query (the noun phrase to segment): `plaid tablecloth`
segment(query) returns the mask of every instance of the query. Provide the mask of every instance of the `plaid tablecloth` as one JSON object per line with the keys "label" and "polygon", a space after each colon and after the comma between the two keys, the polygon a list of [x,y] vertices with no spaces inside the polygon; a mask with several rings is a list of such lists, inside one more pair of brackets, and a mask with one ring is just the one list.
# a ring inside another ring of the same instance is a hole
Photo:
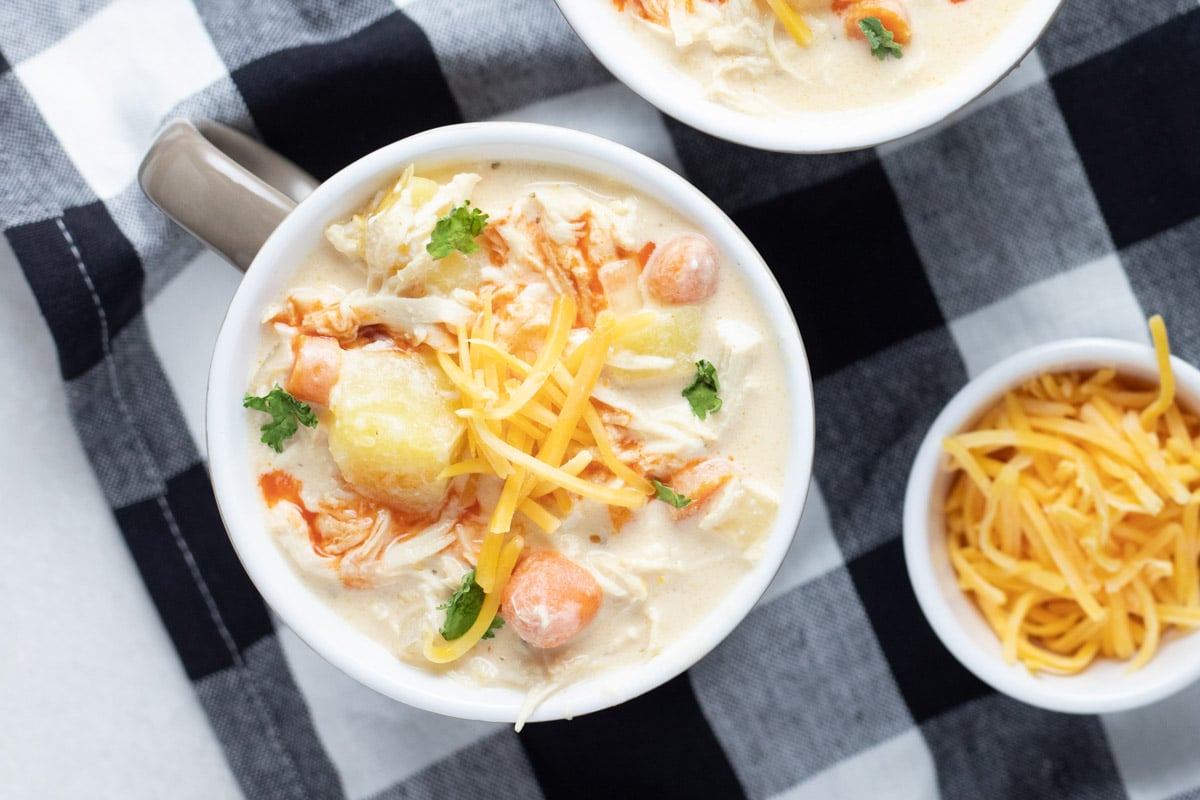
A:
{"label": "plaid tablecloth", "polygon": [[[1145,710],[1099,717],[1050,714],[1003,697],[974,679],[940,646],[918,610],[904,570],[899,537],[903,487],[917,443],[938,409],[969,377],[1014,350],[1059,337],[1094,334],[1146,341],[1146,315],[1164,313],[1178,355],[1200,361],[1200,7],[1195,0],[1070,0],[1034,53],[1003,84],[943,126],[875,150],[810,158],[757,152],[712,139],[659,114],[614,80],[585,51],[549,0],[352,0],[58,0],[5,0],[0,5],[0,226],[52,334],[78,440],[235,779],[248,798],[652,797],[921,798],[1200,798],[1200,687]],[[439,718],[374,695],[326,665],[274,619],[238,565],[218,518],[204,464],[200,406],[209,340],[189,338],[189,324],[210,332],[236,279],[149,205],[134,182],[134,171],[157,126],[176,114],[216,119],[248,131],[322,178],[367,151],[435,124],[500,117],[568,124],[624,141],[680,171],[719,203],[745,230],[779,277],[798,319],[816,379],[817,449],[811,499],[784,571],[743,626],[688,674],[621,707],[571,721],[512,727]],[[20,785],[21,766],[0,758],[0,784]],[[5,530],[9,543],[38,532]],[[22,568],[7,547],[5,570]]]}

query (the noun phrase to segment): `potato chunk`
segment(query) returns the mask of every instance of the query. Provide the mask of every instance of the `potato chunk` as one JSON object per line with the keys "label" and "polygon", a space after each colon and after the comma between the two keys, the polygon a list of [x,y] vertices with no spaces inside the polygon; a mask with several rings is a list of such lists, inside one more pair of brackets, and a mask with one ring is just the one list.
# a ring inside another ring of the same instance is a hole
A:
{"label": "potato chunk", "polygon": [[457,394],[432,359],[418,354],[395,351],[346,350],[340,376],[329,399],[333,420],[329,433],[330,451],[344,478],[358,491],[374,499],[417,513],[438,507],[446,490],[447,480],[437,480],[439,472],[449,465],[457,442],[465,426],[454,414]]}
{"label": "potato chunk", "polygon": [[684,374],[693,370],[702,322],[701,310],[693,306],[683,306],[655,313],[654,319],[647,327],[622,337],[614,342],[613,353],[609,360],[615,375],[626,379],[666,374]]}

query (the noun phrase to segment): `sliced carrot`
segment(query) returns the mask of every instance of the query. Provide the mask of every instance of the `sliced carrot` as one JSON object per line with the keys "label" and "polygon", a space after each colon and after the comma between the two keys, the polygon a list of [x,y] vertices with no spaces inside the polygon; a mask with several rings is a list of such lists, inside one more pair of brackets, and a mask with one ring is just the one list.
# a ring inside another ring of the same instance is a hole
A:
{"label": "sliced carrot", "polygon": [[342,351],[336,339],[325,337],[297,335],[293,343],[294,362],[285,384],[285,390],[301,401],[328,405],[330,393],[340,374]]}
{"label": "sliced carrot", "polygon": [[691,463],[672,476],[669,485],[677,493],[691,499],[691,502],[681,508],[671,510],[672,516],[676,519],[685,519],[695,514],[704,504],[719,489],[734,476],[734,467],[727,458],[710,458]]}
{"label": "sliced carrot", "polygon": [[898,0],[859,0],[847,9],[844,21],[846,35],[850,38],[861,40],[865,37],[859,26],[859,22],[870,17],[878,18],[883,27],[892,33],[896,43],[903,45],[911,43],[912,33],[911,22],[905,6]]}
{"label": "sliced carrot", "polygon": [[652,241],[648,241],[637,253],[637,260],[640,267],[644,269],[651,256],[656,248],[656,243]]}
{"label": "sliced carrot", "polygon": [[504,589],[499,613],[524,641],[536,648],[553,648],[564,644],[585,628],[597,614],[602,598],[602,588],[588,571],[557,551],[541,550],[529,554],[520,561]]}

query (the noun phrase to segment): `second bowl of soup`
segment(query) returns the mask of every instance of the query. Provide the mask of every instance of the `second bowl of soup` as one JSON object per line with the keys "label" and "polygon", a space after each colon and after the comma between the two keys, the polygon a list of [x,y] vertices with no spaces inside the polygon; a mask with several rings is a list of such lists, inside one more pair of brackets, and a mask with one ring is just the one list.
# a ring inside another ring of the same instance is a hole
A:
{"label": "second bowl of soup", "polygon": [[560,10],[598,59],[624,83],[669,115],[707,133],[745,145],[784,152],[828,152],[873,146],[928,127],[970,102],[1000,80],[1030,51],[1060,6],[1058,0],[820,0],[557,0]]}

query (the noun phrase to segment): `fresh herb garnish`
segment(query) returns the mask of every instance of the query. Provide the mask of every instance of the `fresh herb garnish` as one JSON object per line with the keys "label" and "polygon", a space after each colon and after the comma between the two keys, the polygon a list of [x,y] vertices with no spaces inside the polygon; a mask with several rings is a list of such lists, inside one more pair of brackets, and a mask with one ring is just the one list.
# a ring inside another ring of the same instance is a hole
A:
{"label": "fresh herb garnish", "polygon": [[[462,637],[476,622],[483,604],[485,596],[483,589],[475,582],[475,571],[471,570],[464,575],[460,588],[456,590],[448,602],[437,607],[447,610],[446,621],[440,631],[443,638],[448,641]],[[497,614],[481,638],[489,639],[494,637],[494,632],[504,625],[504,619]]]}
{"label": "fresh herb garnish", "polygon": [[681,392],[682,396],[687,399],[695,415],[703,420],[710,413],[716,413],[722,406],[722,401],[718,394],[720,387],[715,368],[711,363],[702,359],[696,363],[696,373],[690,385]]}
{"label": "fresh herb garnish", "polygon": [[868,17],[859,21],[858,25],[870,45],[871,54],[881,59],[886,59],[890,56],[897,58],[902,58],[902,46],[894,41],[894,34],[884,26],[878,17]]}
{"label": "fresh herb garnish", "polygon": [[671,505],[679,510],[694,501],[686,496],[678,493],[673,489],[657,480],[651,479],[656,491],[656,498]]}
{"label": "fresh herb garnish", "polygon": [[473,238],[482,233],[489,216],[477,208],[471,210],[469,199],[437,221],[426,249],[436,259],[445,258],[455,249],[467,255],[479,249]]}
{"label": "fresh herb garnish", "polygon": [[298,400],[279,386],[275,386],[267,395],[258,397],[247,394],[242,402],[244,407],[269,414],[272,419],[261,427],[261,441],[281,453],[283,449],[283,442],[293,436],[298,430],[298,423],[314,429],[318,425],[318,419],[308,404]]}

